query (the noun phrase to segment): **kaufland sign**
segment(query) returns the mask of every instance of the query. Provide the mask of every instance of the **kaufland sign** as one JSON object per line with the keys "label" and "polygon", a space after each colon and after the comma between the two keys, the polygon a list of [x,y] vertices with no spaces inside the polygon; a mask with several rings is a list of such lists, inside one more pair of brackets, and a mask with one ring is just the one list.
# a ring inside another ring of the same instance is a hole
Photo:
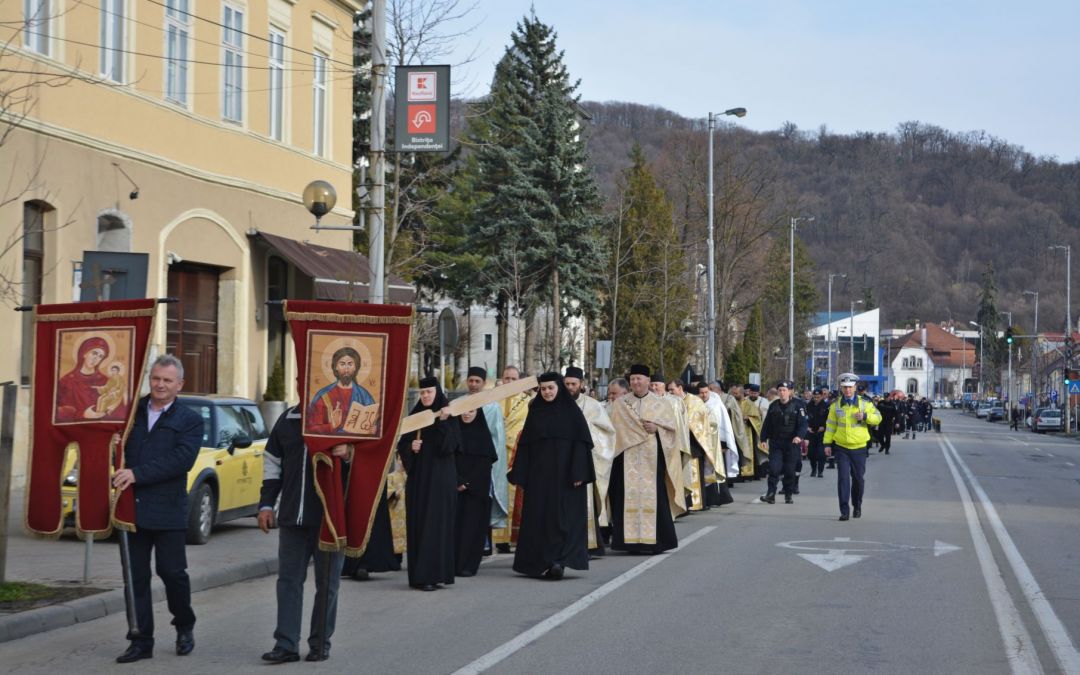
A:
{"label": "kaufland sign", "polygon": [[400,152],[445,152],[449,150],[449,88],[450,66],[398,66],[395,75],[395,149]]}

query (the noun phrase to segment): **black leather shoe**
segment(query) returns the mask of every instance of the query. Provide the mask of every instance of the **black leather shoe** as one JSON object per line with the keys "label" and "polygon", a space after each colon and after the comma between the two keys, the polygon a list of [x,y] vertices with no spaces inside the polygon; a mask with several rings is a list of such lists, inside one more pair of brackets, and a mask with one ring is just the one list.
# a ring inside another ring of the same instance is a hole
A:
{"label": "black leather shoe", "polygon": [[275,664],[297,662],[301,659],[299,653],[295,652],[291,652],[280,647],[276,647],[269,652],[264,653],[261,658],[265,661]]}
{"label": "black leather shoe", "polygon": [[861,508],[854,508],[853,510],[852,517],[857,518],[861,518]]}
{"label": "black leather shoe", "polygon": [[510,553],[510,543],[500,543],[496,545],[496,551],[499,553],[506,554]]}
{"label": "black leather shoe", "polygon": [[476,576],[476,571],[465,570],[461,572],[456,574],[456,576],[461,577],[467,577],[465,578]]}
{"label": "black leather shoe", "polygon": [[794,502],[792,495],[785,495],[785,503],[788,504],[793,504]]}
{"label": "black leather shoe", "polygon": [[429,592],[438,590],[438,586],[434,584],[426,584],[421,587],[421,591]]}
{"label": "black leather shoe", "polygon": [[847,514],[843,514],[839,517],[839,521],[847,521],[849,520],[849,516]]}
{"label": "black leather shoe", "polygon": [[193,636],[193,632],[189,630],[178,632],[176,642],[176,653],[181,656],[190,654],[194,650],[195,642]]}
{"label": "black leather shoe", "polygon": [[319,654],[318,651],[313,649],[314,650],[309,651],[305,658],[305,661],[312,662],[325,661],[329,659],[329,649],[323,650],[322,655]]}
{"label": "black leather shoe", "polygon": [[561,580],[564,575],[564,569],[561,564],[555,563],[549,568],[545,574],[549,579],[556,580]]}
{"label": "black leather shoe", "polygon": [[125,652],[116,658],[116,663],[130,663],[145,659],[149,659],[153,657],[152,648],[140,646],[132,643]]}
{"label": "black leather shoe", "polygon": [[775,504],[775,494],[765,494],[760,498],[763,503],[771,504]]}

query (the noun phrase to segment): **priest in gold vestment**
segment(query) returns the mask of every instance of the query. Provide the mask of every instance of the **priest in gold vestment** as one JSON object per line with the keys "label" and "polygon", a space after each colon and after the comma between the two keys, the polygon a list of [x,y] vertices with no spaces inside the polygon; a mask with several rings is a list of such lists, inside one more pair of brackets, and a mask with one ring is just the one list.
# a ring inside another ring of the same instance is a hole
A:
{"label": "priest in gold vestment", "polygon": [[[516,445],[528,412],[528,405],[534,395],[525,391],[501,401],[504,422],[506,463],[507,467],[512,467]],[[498,551],[504,553],[509,552],[511,544],[516,542],[516,528],[513,527],[515,506],[519,501],[516,486],[507,485],[506,503],[507,507],[506,526],[492,529],[492,537]],[[520,379],[520,371],[513,365],[504,368],[501,381],[505,383]]]}
{"label": "priest in gold vestment", "polygon": [[649,391],[650,369],[643,365],[633,365],[630,371],[630,392],[613,403],[610,417],[615,428],[616,452],[609,488],[613,535],[611,549],[643,553],[658,553],[678,547],[673,518],[685,512],[681,454],[676,444],[677,421],[670,404]]}

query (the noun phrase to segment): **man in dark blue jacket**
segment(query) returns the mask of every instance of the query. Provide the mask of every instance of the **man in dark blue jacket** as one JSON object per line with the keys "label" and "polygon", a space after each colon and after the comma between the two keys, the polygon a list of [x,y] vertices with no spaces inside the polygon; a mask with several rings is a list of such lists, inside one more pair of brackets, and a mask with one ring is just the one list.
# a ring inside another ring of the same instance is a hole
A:
{"label": "man in dark blue jacket", "polygon": [[150,585],[151,577],[150,552],[156,548],[156,569],[165,586],[167,602],[177,632],[176,651],[178,655],[187,655],[194,649],[193,628],[196,619],[191,606],[190,582],[186,571],[187,475],[197,459],[203,433],[203,422],[199,414],[175,401],[184,381],[183,365],[176,357],[168,354],[158,357],[153,363],[150,373],[150,395],[139,401],[133,425],[124,450],[125,466],[113,476],[113,486],[119,490],[134,487],[136,531],[129,535],[131,573],[139,635],[127,635],[132,645],[116,660],[120,664],[152,658],[154,625]]}
{"label": "man in dark blue jacket", "polygon": [[795,384],[791,381],[783,380],[777,386],[779,398],[771,403],[765,416],[761,432],[761,445],[769,447],[768,485],[766,494],[760,498],[763,503],[773,504],[780,478],[782,473],[785,503],[792,504],[797,482],[796,466],[801,457],[801,442],[808,434],[808,418],[804,402],[792,396]]}
{"label": "man in dark blue jacket", "polygon": [[[260,496],[258,523],[263,532],[268,532],[275,524],[279,526],[278,577],[276,586],[277,608],[277,624],[274,632],[275,644],[272,650],[261,655],[263,660],[276,664],[299,661],[304,585],[310,561],[314,558],[316,593],[309,634],[307,661],[321,661],[329,658],[330,641],[335,629],[339,583],[344,560],[343,552],[320,551],[318,544],[324,512],[322,501],[316,492],[314,478],[302,432],[300,408],[295,406],[286,411],[274,425],[266,447],[263,481]],[[331,449],[331,454],[348,462],[352,451],[352,445],[338,444]],[[325,638],[318,633],[322,626],[318,612],[321,608],[326,611]]]}

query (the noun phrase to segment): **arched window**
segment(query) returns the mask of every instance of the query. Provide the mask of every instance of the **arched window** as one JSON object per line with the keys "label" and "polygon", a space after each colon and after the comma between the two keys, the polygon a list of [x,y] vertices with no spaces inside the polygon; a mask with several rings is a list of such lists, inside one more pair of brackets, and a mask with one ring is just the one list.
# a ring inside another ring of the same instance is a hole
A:
{"label": "arched window", "polygon": [[112,252],[130,252],[132,228],[131,219],[121,211],[114,209],[108,209],[100,213],[97,218],[97,250]]}
{"label": "arched window", "polygon": [[917,362],[917,368],[921,369],[924,367],[923,364],[923,359],[918,357]]}
{"label": "arched window", "polygon": [[907,393],[910,394],[918,395],[918,381],[914,378],[909,378],[907,382]]}

